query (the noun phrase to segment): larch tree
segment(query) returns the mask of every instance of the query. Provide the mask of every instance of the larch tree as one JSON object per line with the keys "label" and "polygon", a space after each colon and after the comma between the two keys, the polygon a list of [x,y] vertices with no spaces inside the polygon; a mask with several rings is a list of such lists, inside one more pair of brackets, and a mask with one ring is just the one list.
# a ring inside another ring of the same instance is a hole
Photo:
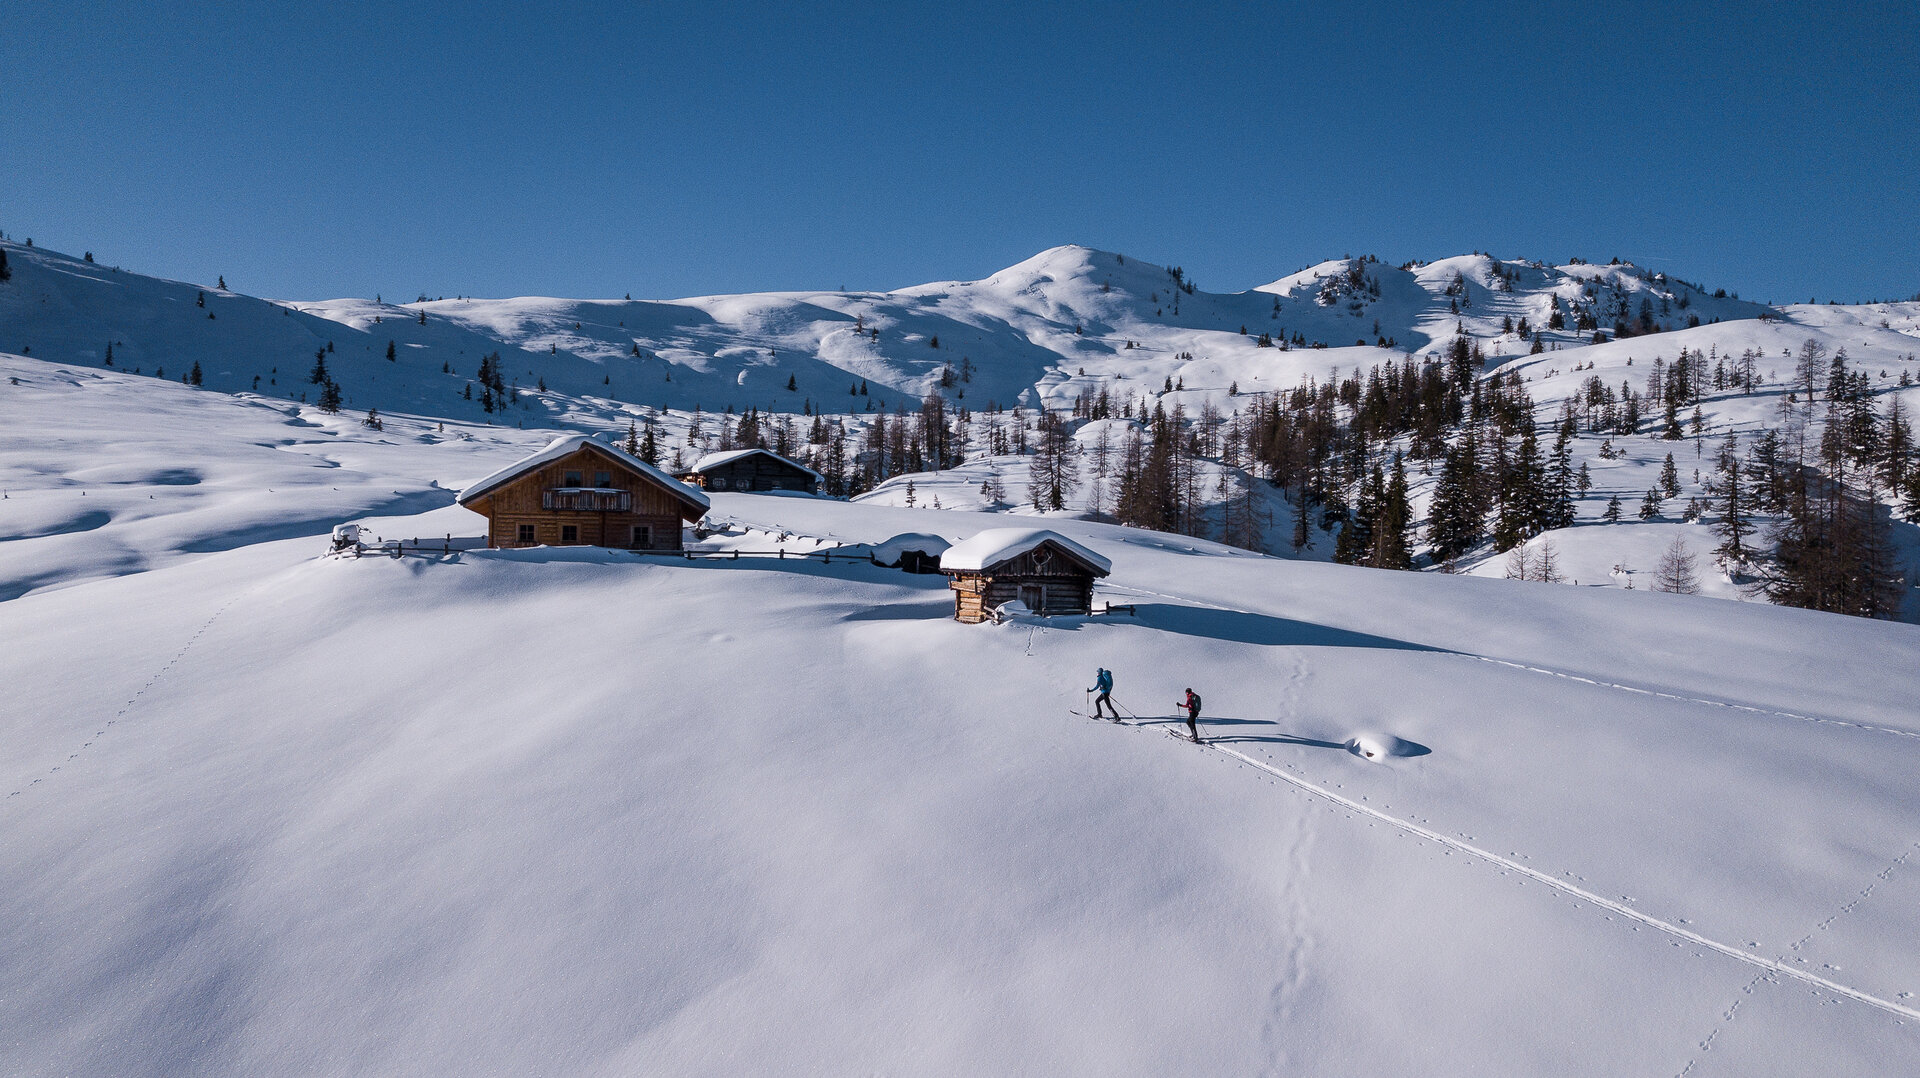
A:
{"label": "larch tree", "polygon": [[1699,582],[1695,566],[1696,559],[1688,547],[1683,536],[1676,535],[1663,554],[1656,573],[1656,590],[1677,594],[1698,594]]}

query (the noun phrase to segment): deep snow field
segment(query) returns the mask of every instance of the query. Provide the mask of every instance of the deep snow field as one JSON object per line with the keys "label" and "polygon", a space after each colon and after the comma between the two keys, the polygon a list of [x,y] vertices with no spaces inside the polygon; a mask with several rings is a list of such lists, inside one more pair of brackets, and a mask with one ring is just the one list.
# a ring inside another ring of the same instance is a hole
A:
{"label": "deep snow field", "polygon": [[[0,918],[0,1074],[714,1074],[1884,1075],[1920,1073],[1920,720],[1913,703],[1920,628],[1747,603],[1282,561],[1195,540],[1068,519],[1048,523],[1115,562],[1095,596],[1134,613],[997,625],[955,624],[943,578],[803,559],[665,560],[584,548],[357,559],[324,556],[328,526],[355,519],[384,537],[478,535],[481,518],[450,504],[456,490],[544,443],[549,432],[391,416],[383,433],[295,406],[37,359],[0,356]],[[959,539],[1007,517],[804,498],[716,494],[711,547],[816,549],[920,530]],[[1077,717],[1097,665],[1115,670],[1123,725]],[[1205,695],[1205,748],[1163,736],[1184,687]]]}

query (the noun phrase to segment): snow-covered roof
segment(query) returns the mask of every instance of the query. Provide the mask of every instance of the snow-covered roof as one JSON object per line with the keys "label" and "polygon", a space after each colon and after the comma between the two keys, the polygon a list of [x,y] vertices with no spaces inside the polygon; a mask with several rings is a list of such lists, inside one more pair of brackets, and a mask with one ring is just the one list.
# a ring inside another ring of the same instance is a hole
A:
{"label": "snow-covered roof", "polygon": [[658,482],[676,496],[704,511],[710,507],[710,501],[704,493],[673,478],[658,468],[617,448],[595,440],[587,435],[570,435],[556,438],[544,448],[470,485],[459,494],[456,502],[465,505],[516,478],[585,448],[597,450],[613,460]]}
{"label": "snow-covered roof", "polygon": [[1100,576],[1111,573],[1111,562],[1106,558],[1056,532],[1043,529],[1006,528],[983,531],[947,549],[941,558],[941,570],[980,571],[1026,553],[1046,542],[1052,542],[1094,567]]}
{"label": "snow-covered roof", "polygon": [[704,472],[712,468],[716,468],[751,455],[760,454],[789,465],[812,475],[818,481],[824,482],[824,476],[805,465],[763,448],[751,448],[706,454],[697,460],[685,474]]}
{"label": "snow-covered roof", "polygon": [[885,566],[897,565],[904,554],[911,551],[930,556],[944,553],[952,544],[942,537],[926,533],[904,533],[873,546],[870,554],[876,563]]}

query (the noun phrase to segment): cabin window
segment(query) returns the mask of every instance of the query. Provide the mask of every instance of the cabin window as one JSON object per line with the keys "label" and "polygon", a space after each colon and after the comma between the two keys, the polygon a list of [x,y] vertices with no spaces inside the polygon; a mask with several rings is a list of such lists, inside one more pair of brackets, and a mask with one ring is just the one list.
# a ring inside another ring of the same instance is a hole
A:
{"label": "cabin window", "polygon": [[579,532],[578,525],[561,525],[561,541],[564,543],[577,543],[579,540]]}
{"label": "cabin window", "polygon": [[632,531],[631,547],[638,549],[647,549],[652,547],[651,526],[633,526]]}
{"label": "cabin window", "polygon": [[569,470],[564,473],[562,486],[577,487],[583,486],[583,473],[578,470]]}
{"label": "cabin window", "polygon": [[595,471],[594,485],[599,488],[607,488],[611,486],[612,474],[608,471]]}
{"label": "cabin window", "polygon": [[713,476],[710,480],[711,489],[723,491],[727,489],[727,479],[723,476]]}
{"label": "cabin window", "polygon": [[517,529],[517,543],[530,545],[536,543],[536,526],[532,524],[518,524]]}

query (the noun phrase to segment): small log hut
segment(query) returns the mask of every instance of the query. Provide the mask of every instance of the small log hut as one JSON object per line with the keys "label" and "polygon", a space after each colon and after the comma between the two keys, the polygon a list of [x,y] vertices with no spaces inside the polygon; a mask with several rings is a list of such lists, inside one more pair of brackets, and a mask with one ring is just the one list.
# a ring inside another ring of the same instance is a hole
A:
{"label": "small log hut", "polygon": [[973,624],[988,619],[1001,604],[1018,599],[1031,611],[1042,616],[1091,614],[1093,581],[1110,573],[1112,564],[1102,556],[1056,532],[1038,529],[991,529],[946,549],[939,564],[955,596],[955,620]]}
{"label": "small log hut", "polygon": [[817,472],[769,450],[754,448],[707,454],[696,461],[692,468],[676,473],[676,477],[705,490],[742,492],[793,491],[816,495],[823,477]]}
{"label": "small log hut", "polygon": [[682,550],[682,524],[703,517],[710,504],[705,495],[639,459],[582,434],[554,439],[547,447],[470,486],[458,496],[457,503],[488,518],[488,546],[499,548],[587,545],[646,550]]}

